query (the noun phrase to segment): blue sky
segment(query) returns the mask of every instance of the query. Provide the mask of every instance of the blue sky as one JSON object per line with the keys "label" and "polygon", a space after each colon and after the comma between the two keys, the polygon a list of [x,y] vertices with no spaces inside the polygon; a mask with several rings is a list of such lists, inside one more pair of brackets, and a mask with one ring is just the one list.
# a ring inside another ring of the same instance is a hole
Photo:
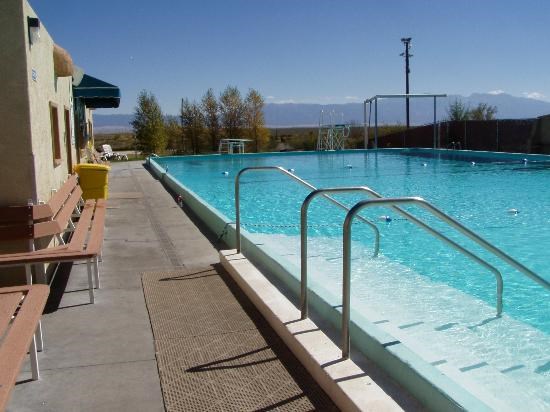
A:
{"label": "blue sky", "polygon": [[198,100],[210,86],[218,94],[228,85],[237,86],[243,94],[255,87],[270,102],[299,102],[332,103],[357,102],[376,94],[404,93],[404,59],[398,55],[403,51],[401,37],[412,37],[410,87],[411,93],[431,92],[467,95],[477,92],[498,92],[550,101],[550,0],[480,0],[446,1],[417,0],[357,1],[296,0],[155,1],[99,0],[84,2],[70,0],[29,0],[55,42],[69,51],[75,63],[91,75],[121,87],[122,99],[120,109],[98,111],[102,113],[132,113],[140,90],[145,89],[155,93],[165,113],[176,114],[182,96]]}

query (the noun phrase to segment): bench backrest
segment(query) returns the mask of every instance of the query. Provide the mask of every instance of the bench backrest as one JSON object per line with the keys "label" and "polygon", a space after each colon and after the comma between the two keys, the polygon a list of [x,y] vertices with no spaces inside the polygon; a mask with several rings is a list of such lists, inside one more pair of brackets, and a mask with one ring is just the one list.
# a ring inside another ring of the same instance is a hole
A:
{"label": "bench backrest", "polygon": [[23,206],[12,206],[0,207],[0,241],[31,240],[63,233],[68,225],[72,215],[80,200],[82,195],[82,190],[78,184],[77,175],[71,175],[58,191],[54,193],[47,204]]}

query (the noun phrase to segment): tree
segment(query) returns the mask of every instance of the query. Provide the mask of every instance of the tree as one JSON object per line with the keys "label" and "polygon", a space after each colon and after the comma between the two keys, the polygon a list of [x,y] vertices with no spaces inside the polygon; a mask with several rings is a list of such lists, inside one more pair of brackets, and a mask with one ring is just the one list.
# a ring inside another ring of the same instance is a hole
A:
{"label": "tree", "polygon": [[218,142],[218,136],[220,132],[220,125],[219,106],[213,91],[210,87],[205,94],[202,99],[202,109],[204,116],[205,123],[207,130],[208,135],[210,138],[211,148],[212,152],[217,150]]}
{"label": "tree", "polygon": [[497,110],[496,106],[491,106],[486,103],[480,103],[474,108],[469,111],[471,120],[493,120],[498,110]]}
{"label": "tree", "polygon": [[137,106],[135,109],[134,117],[131,123],[133,127],[137,142],[138,148],[142,152],[147,154],[154,153],[162,153],[166,147],[166,137],[163,114],[155,96],[151,93],[143,89],[138,96]]}
{"label": "tree", "polygon": [[449,116],[448,120],[452,121],[477,120],[493,120],[497,111],[497,106],[491,106],[486,103],[479,103],[475,108],[471,109],[465,104],[461,100],[456,99],[453,103],[450,104],[447,110],[448,116]]}
{"label": "tree", "polygon": [[182,100],[180,116],[182,126],[186,135],[191,141],[193,154],[199,153],[200,149],[200,141],[204,131],[204,117],[200,106],[195,101],[191,102],[186,98]]}
{"label": "tree", "polygon": [[459,99],[455,99],[455,101],[449,104],[449,107],[447,108],[448,120],[451,121],[461,121],[470,119],[470,114],[469,107]]}
{"label": "tree", "polygon": [[244,106],[245,104],[245,122],[247,129],[247,134],[255,143],[255,151],[258,152],[265,144],[269,138],[269,133],[265,126],[263,111],[264,101],[260,93],[254,89],[250,89],[245,99]]}
{"label": "tree", "polygon": [[225,132],[225,136],[228,138],[239,138],[244,121],[243,114],[244,116],[244,107],[239,90],[236,87],[228,86],[220,96],[219,102],[219,106],[221,118],[221,122]]}
{"label": "tree", "polygon": [[182,128],[176,117],[172,116],[167,116],[165,120],[165,129],[167,137],[167,148],[178,153],[183,153],[185,148],[184,147],[182,136],[183,132]]}

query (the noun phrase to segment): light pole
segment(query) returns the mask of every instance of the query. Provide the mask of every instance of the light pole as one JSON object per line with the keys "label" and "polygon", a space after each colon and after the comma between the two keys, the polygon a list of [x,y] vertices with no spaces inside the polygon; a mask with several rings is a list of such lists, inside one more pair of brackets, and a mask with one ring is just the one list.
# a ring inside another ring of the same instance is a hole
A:
{"label": "light pole", "polygon": [[[409,75],[410,71],[409,64],[409,57],[413,56],[409,53],[410,45],[412,38],[410,37],[408,38],[401,38],[402,43],[405,45],[405,51],[399,55],[405,57],[405,65],[406,87],[406,94],[409,95]],[[410,125],[409,108],[409,99],[410,98],[406,97],[406,125],[408,130]]]}

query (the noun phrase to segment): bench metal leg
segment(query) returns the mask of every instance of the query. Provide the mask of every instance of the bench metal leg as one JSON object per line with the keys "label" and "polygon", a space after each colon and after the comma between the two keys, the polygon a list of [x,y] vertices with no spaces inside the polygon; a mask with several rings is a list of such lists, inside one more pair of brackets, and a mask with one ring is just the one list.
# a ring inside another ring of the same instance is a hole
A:
{"label": "bench metal leg", "polygon": [[60,245],[65,245],[65,242],[62,236],[58,233],[56,236],[58,241]]}
{"label": "bench metal leg", "polygon": [[94,271],[95,277],[95,286],[98,290],[100,287],[99,266],[98,261],[98,256],[95,256],[93,260]]}
{"label": "bench metal leg", "polygon": [[44,344],[42,330],[41,324],[41,320],[39,320],[37,328],[34,337],[36,344],[36,350],[41,352],[42,350],[43,352]]}
{"label": "bench metal leg", "polygon": [[95,303],[94,288],[93,282],[92,265],[92,260],[88,258],[87,263],[87,271],[88,275],[89,291],[90,303]]}
{"label": "bench metal leg", "polygon": [[26,281],[28,285],[32,285],[32,276],[31,265],[29,264],[27,264],[25,265]]}
{"label": "bench metal leg", "polygon": [[38,380],[39,378],[39,369],[37,355],[37,347],[35,339],[35,336],[33,336],[29,350],[31,367],[32,375],[32,379],[34,380]]}
{"label": "bench metal leg", "polygon": [[73,211],[72,217],[80,217],[81,213],[80,209],[81,203],[82,198],[81,198],[75,207]]}
{"label": "bench metal leg", "polygon": [[[30,346],[34,345],[35,350],[42,351],[43,349],[43,338],[42,334],[41,321],[40,322],[39,320],[37,329],[33,338],[33,344]],[[32,276],[31,265],[26,263],[25,268],[26,278],[27,284],[32,285]],[[32,360],[32,353],[31,355],[31,362]]]}

